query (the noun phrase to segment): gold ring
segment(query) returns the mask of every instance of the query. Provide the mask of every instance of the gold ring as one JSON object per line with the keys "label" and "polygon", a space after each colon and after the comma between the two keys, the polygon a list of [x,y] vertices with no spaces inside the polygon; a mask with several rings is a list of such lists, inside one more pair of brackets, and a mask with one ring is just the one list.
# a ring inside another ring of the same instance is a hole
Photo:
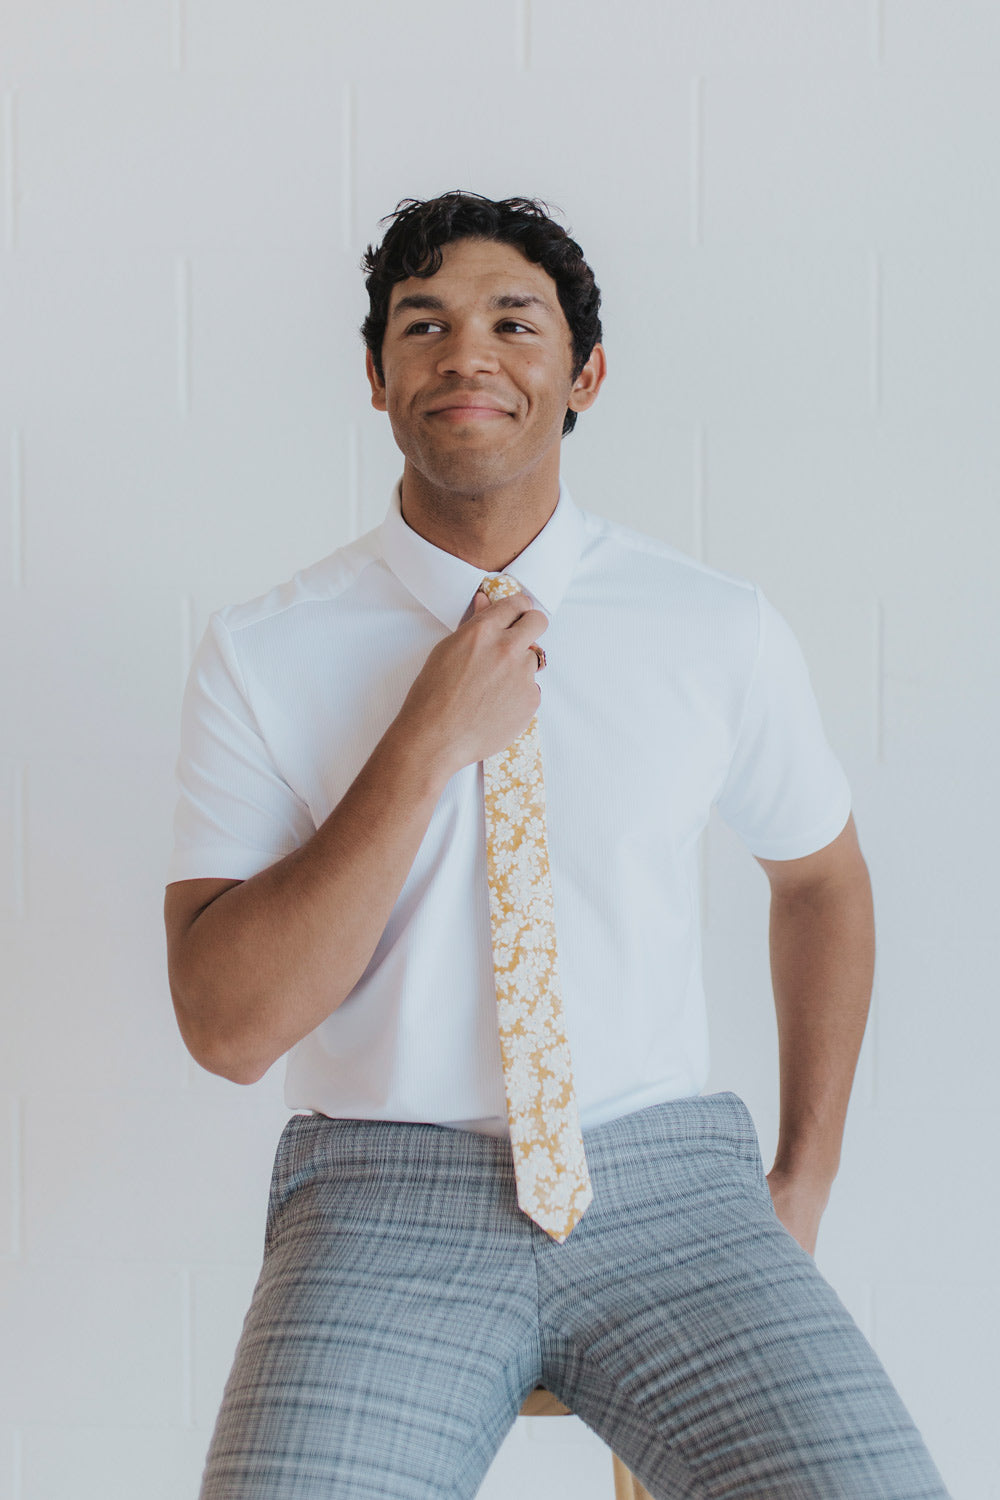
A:
{"label": "gold ring", "polygon": [[536,654],[538,664],[535,671],[540,670],[546,666],[546,656],[544,650],[538,646],[532,643],[531,648]]}

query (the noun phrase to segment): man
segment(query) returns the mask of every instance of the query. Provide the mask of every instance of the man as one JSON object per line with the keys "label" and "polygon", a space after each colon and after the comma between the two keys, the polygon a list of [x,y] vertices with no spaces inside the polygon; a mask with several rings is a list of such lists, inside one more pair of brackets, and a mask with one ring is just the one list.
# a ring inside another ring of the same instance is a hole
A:
{"label": "man", "polygon": [[[942,1481],[881,1365],[810,1257],[833,1177],[870,996],[873,944],[870,892],[843,773],[826,743],[801,656],[788,628],[758,591],[575,505],[559,478],[560,439],[595,401],[606,373],[596,284],[579,246],[534,203],[456,193],[400,206],[380,248],[368,251],[367,375],[406,461],[384,523],[259,601],[213,616],[185,695],[176,845],[166,897],[171,983],[179,1026],[192,1055],[210,1071],[250,1084],[287,1051],[288,1121],[276,1154],[262,1268],[209,1451],[202,1500],[473,1496],[528,1391],[542,1383],[607,1440],[655,1496],[943,1497]],[[546,828],[572,1084],[594,1198],[566,1238],[553,1237],[519,1207],[500,1045],[487,873],[483,765],[523,734],[536,717],[543,750]],[[702,1095],[708,1065],[697,934],[696,845],[713,804],[746,841],[771,881],[773,970],[780,1043],[781,1113],[777,1159],[765,1178],[750,1112],[735,1094]],[[490,600],[479,586],[506,572],[517,592]]]}

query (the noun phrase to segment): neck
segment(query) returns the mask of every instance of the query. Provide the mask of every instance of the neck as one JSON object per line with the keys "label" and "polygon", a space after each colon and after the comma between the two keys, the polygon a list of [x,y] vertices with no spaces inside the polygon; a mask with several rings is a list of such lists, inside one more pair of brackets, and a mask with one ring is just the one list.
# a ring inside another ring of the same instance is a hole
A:
{"label": "neck", "polygon": [[492,488],[454,490],[435,485],[406,461],[401,489],[401,512],[405,523],[430,543],[489,573],[502,572],[542,530],[554,512],[559,498],[559,470]]}

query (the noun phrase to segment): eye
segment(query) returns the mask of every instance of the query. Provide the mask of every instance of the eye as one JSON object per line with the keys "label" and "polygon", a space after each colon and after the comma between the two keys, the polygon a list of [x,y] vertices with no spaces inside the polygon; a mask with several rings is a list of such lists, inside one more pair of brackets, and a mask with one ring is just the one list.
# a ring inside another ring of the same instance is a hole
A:
{"label": "eye", "polygon": [[511,329],[509,328],[522,329],[529,333],[533,331],[529,326],[516,320],[504,320],[499,326],[503,329]]}
{"label": "eye", "polygon": [[413,334],[428,328],[439,328],[443,325],[432,320],[423,320],[410,325],[406,330],[407,334]]}

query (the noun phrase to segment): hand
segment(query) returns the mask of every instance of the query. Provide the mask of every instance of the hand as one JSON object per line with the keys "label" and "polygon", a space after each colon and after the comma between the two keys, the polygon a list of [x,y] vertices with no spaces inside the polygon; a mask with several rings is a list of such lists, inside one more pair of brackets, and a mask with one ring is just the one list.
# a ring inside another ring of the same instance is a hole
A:
{"label": "hand", "polygon": [[767,1181],[777,1217],[807,1253],[814,1256],[820,1220],[829,1198],[830,1186],[828,1181],[798,1173],[783,1171],[775,1167],[767,1175]]}
{"label": "hand", "polygon": [[545,613],[532,608],[524,592],[494,601],[478,590],[473,599],[473,615],[432,649],[412,685],[396,719],[428,746],[428,753],[442,761],[449,775],[466,765],[484,759],[507,747],[526,729],[538,707],[542,693],[535,677],[540,663],[530,644],[549,626]]}

